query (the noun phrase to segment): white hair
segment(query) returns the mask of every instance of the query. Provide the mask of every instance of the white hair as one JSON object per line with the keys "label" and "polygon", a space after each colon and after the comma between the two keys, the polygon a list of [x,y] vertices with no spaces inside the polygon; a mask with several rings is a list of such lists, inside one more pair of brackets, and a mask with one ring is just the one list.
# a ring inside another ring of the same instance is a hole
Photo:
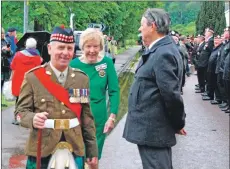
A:
{"label": "white hair", "polygon": [[26,46],[26,49],[36,48],[37,44],[37,41],[33,38],[28,38],[26,41],[25,48]]}

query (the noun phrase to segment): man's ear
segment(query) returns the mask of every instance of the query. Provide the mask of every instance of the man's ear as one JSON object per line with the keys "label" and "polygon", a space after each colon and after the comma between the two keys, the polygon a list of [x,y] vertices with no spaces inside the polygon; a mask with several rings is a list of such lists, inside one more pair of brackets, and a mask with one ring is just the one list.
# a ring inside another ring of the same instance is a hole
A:
{"label": "man's ear", "polygon": [[51,47],[50,42],[47,46],[48,52],[50,56],[51,54]]}

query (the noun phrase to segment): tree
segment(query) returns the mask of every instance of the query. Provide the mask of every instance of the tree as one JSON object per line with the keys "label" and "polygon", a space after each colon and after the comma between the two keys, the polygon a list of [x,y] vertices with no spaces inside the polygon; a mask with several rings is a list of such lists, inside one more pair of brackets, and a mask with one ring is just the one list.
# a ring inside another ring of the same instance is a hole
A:
{"label": "tree", "polygon": [[216,34],[220,35],[222,34],[225,27],[226,27],[226,23],[224,9],[224,1],[204,1],[206,2],[202,2],[201,9],[196,20],[196,34],[203,34],[205,29],[205,28],[210,27],[214,29],[215,33]]}

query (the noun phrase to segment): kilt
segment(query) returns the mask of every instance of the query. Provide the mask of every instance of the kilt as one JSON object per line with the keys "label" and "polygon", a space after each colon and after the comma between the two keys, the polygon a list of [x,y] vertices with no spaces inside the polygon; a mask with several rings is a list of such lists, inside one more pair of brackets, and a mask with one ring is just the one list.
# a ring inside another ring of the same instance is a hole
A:
{"label": "kilt", "polygon": [[[30,156],[28,156],[26,167],[26,169],[36,169],[36,157]],[[78,156],[77,156],[73,154],[75,160],[76,166],[77,164],[78,169],[84,169],[84,157]],[[48,156],[43,158],[41,158],[41,168],[39,169],[47,169],[51,155]]]}

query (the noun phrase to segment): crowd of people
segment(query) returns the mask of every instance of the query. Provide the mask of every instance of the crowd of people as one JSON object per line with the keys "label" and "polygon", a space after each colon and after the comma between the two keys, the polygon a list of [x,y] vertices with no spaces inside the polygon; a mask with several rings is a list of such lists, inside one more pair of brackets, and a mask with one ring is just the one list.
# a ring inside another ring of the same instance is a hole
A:
{"label": "crowd of people", "polygon": [[[114,67],[117,44],[113,37],[105,36],[100,30],[93,28],[86,29],[81,35],[79,45],[82,52],[81,56],[73,59],[74,55],[74,37],[72,29],[61,27],[55,27],[50,37],[50,41],[47,47],[51,62],[41,65],[43,59],[36,48],[37,40],[31,37],[26,40],[25,49],[21,51],[15,52],[16,36],[11,34],[14,38],[9,41],[2,33],[2,56],[6,61],[2,64],[7,71],[12,74],[13,87],[12,92],[17,98],[15,112],[15,118],[20,126],[30,129],[30,134],[26,146],[25,152],[28,157],[26,167],[28,169],[41,168],[39,169],[55,168],[55,165],[66,167],[82,169],[86,167],[90,169],[99,169],[98,164],[102,156],[104,143],[106,136],[114,127],[119,107],[119,87],[118,78]],[[136,69],[134,81],[130,89],[128,101],[128,112],[123,135],[126,140],[137,145],[144,169],[152,168],[157,169],[172,169],[172,148],[176,143],[176,134],[186,136],[185,125],[186,114],[182,97],[186,76],[190,76],[189,64],[195,64],[198,76],[197,93],[202,93],[203,100],[212,100],[211,104],[219,104],[222,109],[229,112],[229,38],[229,28],[224,29],[223,37],[213,36],[215,30],[207,28],[204,36],[200,35],[195,38],[181,35],[175,31],[169,31],[170,19],[168,13],[161,9],[154,8],[146,10],[142,17],[139,30],[142,36],[142,43],[145,48]],[[68,150],[72,157],[65,160],[54,160],[62,149]],[[106,102],[106,92],[108,88],[109,106]],[[2,75],[2,84],[7,77]],[[14,30],[9,28],[8,32]]]}
{"label": "crowd of people", "polygon": [[218,35],[214,36],[215,30],[210,28],[206,28],[204,36],[200,34],[195,40],[194,46],[195,48],[192,58],[193,58],[193,62],[197,71],[197,75],[198,83],[195,88],[195,93],[201,93],[203,101],[210,101],[211,104],[218,104],[218,105],[222,111],[225,111],[225,113],[230,113],[229,105],[230,101],[230,62],[229,58],[230,52],[230,46],[229,37],[230,27],[228,27],[223,30],[223,34],[220,36]]}

